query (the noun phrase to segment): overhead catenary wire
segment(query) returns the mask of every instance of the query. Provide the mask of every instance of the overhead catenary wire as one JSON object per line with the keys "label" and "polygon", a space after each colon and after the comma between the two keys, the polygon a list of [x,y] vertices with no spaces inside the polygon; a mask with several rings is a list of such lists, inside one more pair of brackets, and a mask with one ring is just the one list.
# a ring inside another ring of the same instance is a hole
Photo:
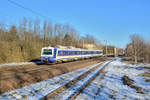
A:
{"label": "overhead catenary wire", "polygon": [[38,12],[33,10],[30,8],[24,6],[19,3],[15,2],[17,1],[10,0],[6,0],[9,2],[12,4],[13,4],[21,8],[34,14],[41,17],[49,19],[48,17]]}

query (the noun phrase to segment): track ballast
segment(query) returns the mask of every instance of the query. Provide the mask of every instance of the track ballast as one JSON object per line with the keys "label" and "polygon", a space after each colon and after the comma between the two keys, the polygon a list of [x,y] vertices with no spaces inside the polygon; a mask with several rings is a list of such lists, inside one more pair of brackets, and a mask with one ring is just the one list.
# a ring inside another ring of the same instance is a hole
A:
{"label": "track ballast", "polygon": [[61,100],[59,99],[64,100],[71,100],[75,98],[82,90],[90,84],[90,82],[92,82],[100,73],[111,61],[107,61],[103,63],[100,63],[93,68],[92,68],[81,75],[80,75],[67,83],[56,89],[49,93],[45,96],[40,99],[42,100]]}

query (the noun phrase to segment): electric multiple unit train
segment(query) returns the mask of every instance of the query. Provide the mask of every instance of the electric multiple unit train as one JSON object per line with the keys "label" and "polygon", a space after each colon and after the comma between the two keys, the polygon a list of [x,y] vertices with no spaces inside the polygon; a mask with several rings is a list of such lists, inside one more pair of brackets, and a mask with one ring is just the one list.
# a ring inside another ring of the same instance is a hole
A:
{"label": "electric multiple unit train", "polygon": [[41,59],[42,63],[57,62],[61,61],[65,61],[76,60],[84,58],[90,58],[98,56],[102,56],[103,55],[103,51],[101,50],[89,50],[77,48],[70,48],[58,47],[60,48],[56,47],[44,47],[43,49],[42,47],[41,55]]}

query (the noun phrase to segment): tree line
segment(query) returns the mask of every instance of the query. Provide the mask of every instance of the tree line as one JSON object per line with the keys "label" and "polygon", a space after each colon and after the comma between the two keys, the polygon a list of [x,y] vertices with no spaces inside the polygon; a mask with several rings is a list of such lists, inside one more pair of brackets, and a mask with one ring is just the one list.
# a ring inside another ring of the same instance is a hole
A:
{"label": "tree line", "polygon": [[146,40],[146,39],[141,36],[137,34],[134,34],[130,36],[130,38],[131,42],[126,46],[126,56],[131,58],[132,60],[133,62],[134,60],[135,65],[138,61],[139,62],[149,63],[150,61],[150,42]]}
{"label": "tree line", "polygon": [[24,18],[19,24],[15,24],[11,25],[8,27],[7,26],[5,23],[0,23],[0,63],[15,62],[29,61],[35,58],[41,57],[40,56],[41,48],[45,46],[54,46],[59,45],[68,46],[72,46],[80,48],[84,47],[83,46],[83,44],[94,44],[97,48],[101,48],[101,46],[100,41],[99,41],[92,36],[88,34],[85,36],[80,37],[80,32],[78,31],[74,28],[67,24],[54,24],[49,21],[42,21],[38,19],[32,20],[31,20]]}

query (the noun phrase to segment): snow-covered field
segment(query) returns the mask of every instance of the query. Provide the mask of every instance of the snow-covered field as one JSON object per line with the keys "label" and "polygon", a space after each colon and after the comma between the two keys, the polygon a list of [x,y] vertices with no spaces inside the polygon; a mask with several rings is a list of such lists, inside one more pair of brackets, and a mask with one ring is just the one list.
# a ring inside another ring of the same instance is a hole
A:
{"label": "snow-covered field", "polygon": [[0,67],[2,67],[15,66],[25,65],[34,64],[41,64],[41,61],[37,61],[35,62],[16,62],[10,63],[0,64]]}
{"label": "snow-covered field", "polygon": [[20,99],[23,100],[37,100],[41,98],[54,90],[60,87],[64,84],[83,74],[84,73],[100,64],[100,63],[90,66],[88,66],[84,68],[73,71],[59,76],[53,78],[48,80],[44,81],[34,84],[27,86],[23,88],[18,89],[8,92],[5,93],[0,95],[0,100],[13,100],[11,99],[16,100]]}
{"label": "snow-covered field", "polygon": [[[146,71],[146,69],[142,69],[142,70],[137,68],[137,66],[133,65],[128,65],[125,63],[120,62],[120,59],[116,60],[118,61],[114,61],[111,63],[109,65],[105,70],[106,73],[104,79],[101,79],[101,76],[103,75],[99,75],[82,93],[78,96],[77,96],[76,100],[150,100],[150,82],[145,82],[145,78],[139,75],[142,73],[145,71]],[[123,84],[122,78],[125,74],[127,76],[130,78],[134,81],[134,84],[142,88],[143,94],[137,92],[136,89],[135,89]]]}
{"label": "snow-covered field", "polygon": [[[105,72],[105,75],[102,79],[103,74],[101,74],[87,87],[74,99],[79,100],[150,100],[150,82],[146,82],[145,80],[150,78],[143,77],[139,74],[141,74],[148,70],[147,69],[143,67],[142,69],[142,65],[138,65],[138,66],[125,63],[121,62],[121,59],[117,59],[109,64],[106,68],[104,72]],[[93,68],[99,64],[95,64],[95,65],[73,71],[59,76],[55,77],[51,79],[27,86],[23,88],[14,90],[0,95],[0,100],[15,100],[19,99],[24,100],[37,100],[51,92],[57,88],[58,88],[64,84],[84,73],[90,69]],[[134,84],[142,89],[143,93],[139,93],[136,89],[124,84],[122,78],[124,77],[122,76],[127,76],[131,79],[133,80]]]}

